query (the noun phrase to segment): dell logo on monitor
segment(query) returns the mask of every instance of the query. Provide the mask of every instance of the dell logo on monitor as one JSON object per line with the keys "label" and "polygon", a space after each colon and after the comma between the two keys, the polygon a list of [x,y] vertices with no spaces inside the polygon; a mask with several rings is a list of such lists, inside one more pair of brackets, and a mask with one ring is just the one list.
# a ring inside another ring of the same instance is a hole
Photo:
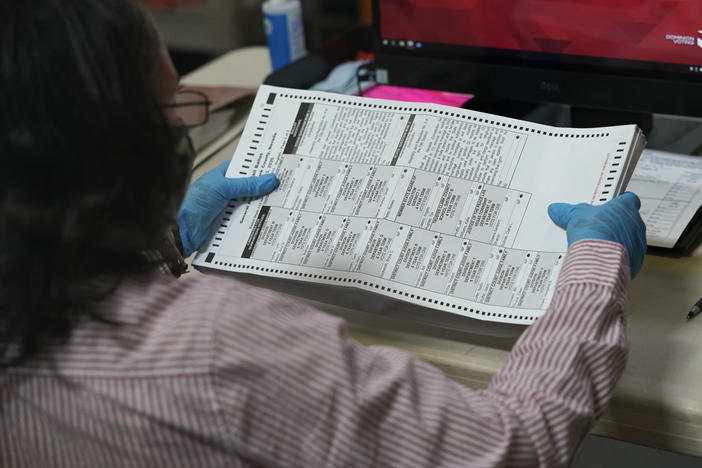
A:
{"label": "dell logo on monitor", "polygon": [[555,81],[550,81],[542,80],[539,84],[539,90],[542,91],[550,93],[560,93],[561,91],[560,87],[560,83]]}

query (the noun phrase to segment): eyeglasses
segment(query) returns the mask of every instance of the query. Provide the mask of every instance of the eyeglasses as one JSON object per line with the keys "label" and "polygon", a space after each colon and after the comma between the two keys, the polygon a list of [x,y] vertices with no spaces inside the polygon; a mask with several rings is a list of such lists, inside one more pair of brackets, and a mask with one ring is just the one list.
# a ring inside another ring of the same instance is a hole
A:
{"label": "eyeglasses", "polygon": [[178,91],[175,96],[174,102],[162,105],[167,108],[172,108],[177,116],[181,121],[183,125],[189,128],[195,127],[203,124],[207,122],[209,114],[209,109],[211,102],[205,94],[199,91],[186,89]]}

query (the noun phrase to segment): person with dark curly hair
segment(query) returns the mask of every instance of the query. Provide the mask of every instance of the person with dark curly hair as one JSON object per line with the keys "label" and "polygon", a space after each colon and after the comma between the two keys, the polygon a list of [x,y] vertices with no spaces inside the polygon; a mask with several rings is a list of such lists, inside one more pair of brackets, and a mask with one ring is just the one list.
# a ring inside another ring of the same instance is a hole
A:
{"label": "person with dark curly hair", "polygon": [[629,280],[640,270],[646,245],[637,196],[627,193],[601,206],[553,204],[548,213],[566,231],[570,246],[549,311],[519,338],[505,366],[485,390],[470,390],[415,356],[393,348],[362,345],[345,337],[343,321],[290,299],[225,277],[198,274],[179,279],[168,271],[181,272],[183,258],[203,244],[215,217],[232,198],[265,195],[278,185],[274,175],[243,179],[225,178],[226,164],[212,170],[187,189],[193,156],[178,95],[178,80],[165,48],[148,16],[134,0],[4,0],[0,1],[0,399],[0,467],[63,466],[150,467],[213,466],[562,466],[570,463],[584,437],[603,410],[624,367],[627,350],[624,311]]}

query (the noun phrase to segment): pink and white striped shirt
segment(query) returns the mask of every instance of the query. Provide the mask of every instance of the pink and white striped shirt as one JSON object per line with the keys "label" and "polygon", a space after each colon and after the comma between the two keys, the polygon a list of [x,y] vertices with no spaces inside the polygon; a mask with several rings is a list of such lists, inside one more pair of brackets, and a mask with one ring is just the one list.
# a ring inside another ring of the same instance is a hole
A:
{"label": "pink and white striped shirt", "polygon": [[569,464],[584,436],[603,410],[624,367],[627,350],[624,314],[630,269],[622,246],[604,241],[580,241],[569,249],[551,306],[545,316],[529,327],[517,342],[506,365],[485,390],[473,391],[451,380],[432,365],[408,353],[388,347],[362,345],[345,337],[343,321],[265,290],[256,289],[229,278],[200,276],[179,280],[153,275],[132,278],[100,306],[122,324],[117,326],[89,321],[79,324],[70,343],[0,377],[0,467],[194,467],[239,466],[293,467],[374,466],[557,466]]}

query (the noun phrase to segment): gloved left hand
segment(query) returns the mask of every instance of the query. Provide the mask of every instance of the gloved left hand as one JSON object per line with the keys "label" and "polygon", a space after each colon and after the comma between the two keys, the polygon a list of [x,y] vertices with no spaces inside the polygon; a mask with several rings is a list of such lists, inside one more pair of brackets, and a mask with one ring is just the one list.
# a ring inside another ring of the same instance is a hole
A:
{"label": "gloved left hand", "polygon": [[265,195],[276,189],[280,183],[274,174],[267,174],[255,177],[235,178],[224,177],[230,162],[226,161],[203,175],[190,186],[176,217],[185,257],[190,255],[201,246],[210,232],[212,223],[233,198],[254,197]]}
{"label": "gloved left hand", "polygon": [[634,193],[626,192],[601,205],[595,206],[584,203],[573,205],[565,203],[553,203],[548,208],[548,214],[555,224],[566,230],[568,245],[583,239],[600,239],[619,243],[624,246],[629,260],[631,277],[635,277],[642,267],[647,246],[646,237],[646,227],[639,213],[640,200]]}

